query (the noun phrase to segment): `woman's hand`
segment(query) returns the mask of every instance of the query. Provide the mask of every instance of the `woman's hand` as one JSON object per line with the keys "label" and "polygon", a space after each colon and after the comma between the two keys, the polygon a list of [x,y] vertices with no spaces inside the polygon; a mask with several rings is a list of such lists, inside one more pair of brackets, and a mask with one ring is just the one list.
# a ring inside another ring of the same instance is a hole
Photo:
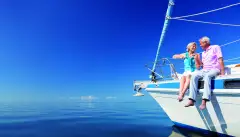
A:
{"label": "woman's hand", "polygon": [[193,54],[194,59],[197,61],[201,60],[200,59],[199,54]]}
{"label": "woman's hand", "polygon": [[182,54],[177,54],[172,57],[174,59],[184,59],[186,57]]}
{"label": "woman's hand", "polygon": [[195,53],[191,55],[193,56],[195,60],[198,59],[198,54]]}
{"label": "woman's hand", "polygon": [[173,57],[171,58],[176,59],[177,57],[177,55],[173,55]]}

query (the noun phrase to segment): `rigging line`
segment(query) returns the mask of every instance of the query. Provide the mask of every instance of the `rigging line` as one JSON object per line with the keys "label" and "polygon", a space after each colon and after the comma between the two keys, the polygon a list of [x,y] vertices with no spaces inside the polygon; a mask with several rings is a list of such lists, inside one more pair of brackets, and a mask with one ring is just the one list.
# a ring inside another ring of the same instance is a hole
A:
{"label": "rigging line", "polygon": [[223,61],[228,63],[235,62],[240,62],[239,60],[234,60],[236,61],[232,60],[233,61],[229,60],[231,61]]}
{"label": "rigging line", "polygon": [[[223,47],[229,45],[233,43],[235,43],[239,41],[240,41],[240,39],[237,39],[237,40],[230,42],[220,45],[220,47]],[[203,51],[201,52],[199,52],[199,54],[205,52]]]}
{"label": "rigging line", "polygon": [[[237,58],[233,58],[225,60],[223,61],[225,62],[233,62],[235,60],[240,59],[240,57],[235,57]],[[175,60],[177,59],[169,58],[167,59]],[[202,53],[201,51],[200,53]]]}
{"label": "rigging line", "polygon": [[[233,43],[235,43],[239,41],[240,41],[240,39],[237,39],[237,40],[230,42],[229,42],[225,44],[220,45],[220,47],[223,47],[229,45]],[[199,52],[199,54],[205,52],[203,51],[201,52]]]}
{"label": "rigging line", "polygon": [[[235,40],[231,42],[230,42],[220,45],[220,47],[223,47],[229,45],[233,43],[235,43],[239,41],[240,41],[240,39],[236,39],[238,40]],[[235,57],[237,58],[233,58],[225,60],[223,61],[225,62],[233,62],[235,60],[240,59],[240,57]],[[166,57],[167,59],[171,60],[175,60],[177,59]],[[197,54],[200,54],[204,52],[204,51],[200,52]],[[158,60],[157,62],[155,62],[157,65]],[[156,66],[155,65],[155,67],[156,67]]]}
{"label": "rigging line", "polygon": [[236,42],[240,41],[240,39],[234,41],[221,45],[219,46],[222,47],[223,47]]}
{"label": "rigging line", "polygon": [[171,19],[177,19],[190,17],[200,15],[209,13],[222,10],[228,8],[239,5],[240,3],[240,2],[235,4],[230,5],[220,8],[216,9],[203,12],[194,14],[186,15],[184,16],[174,17]]}
{"label": "rigging line", "polygon": [[232,61],[238,59],[240,59],[240,57],[235,57],[237,58],[233,58],[225,60],[223,61]]}
{"label": "rigging line", "polygon": [[[220,47],[222,47],[235,43],[240,41],[240,39],[238,39],[233,41],[220,45]],[[171,57],[164,57],[170,60],[177,60]],[[202,52],[198,52],[198,54],[200,54],[204,52],[203,50]],[[156,63],[159,61],[158,59]]]}
{"label": "rigging line", "polygon": [[163,76],[159,74],[154,71],[153,72],[150,68],[146,68],[153,73],[154,73],[160,77],[161,78],[163,78]]}
{"label": "rigging line", "polygon": [[[202,21],[195,20],[181,19],[176,19],[174,20],[178,20],[190,22],[195,22],[199,23],[208,24],[218,25],[227,26],[236,27],[240,27],[240,24],[227,24],[214,22],[210,22]],[[173,19],[172,17],[171,19]]]}
{"label": "rigging line", "polygon": [[[220,45],[220,47],[223,47],[229,45],[233,43],[235,43],[239,41],[240,41],[240,39],[237,39],[237,40],[230,42]],[[226,61],[237,59],[240,59],[240,57],[236,57],[238,58],[227,59],[229,60],[223,60]],[[168,57],[165,58],[172,60],[176,60],[176,59]],[[198,54],[200,54],[204,52],[203,50],[202,52],[198,52]]]}

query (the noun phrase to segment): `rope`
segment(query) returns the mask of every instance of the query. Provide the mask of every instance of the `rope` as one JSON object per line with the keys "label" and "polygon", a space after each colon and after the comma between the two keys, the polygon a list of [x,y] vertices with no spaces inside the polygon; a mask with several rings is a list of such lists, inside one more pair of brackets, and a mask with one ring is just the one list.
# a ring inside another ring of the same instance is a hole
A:
{"label": "rope", "polygon": [[153,74],[154,73],[160,77],[161,78],[163,78],[163,76],[153,71],[149,68],[146,69],[150,70]]}
{"label": "rope", "polygon": [[229,26],[236,27],[240,27],[240,25],[238,24],[226,24],[214,22],[210,22],[202,21],[195,20],[181,19],[174,19],[177,20],[186,21],[190,22],[194,22],[208,24],[212,24],[216,25]]}
{"label": "rope", "polygon": [[[219,46],[222,47],[229,45],[233,43],[235,43],[239,41],[240,41],[240,39],[230,42],[227,43],[225,44]],[[203,51],[201,52],[199,52],[199,54],[205,52]]]}
{"label": "rope", "polygon": [[[240,39],[237,39],[237,40],[230,42],[229,42],[225,44],[220,45],[220,47],[223,47],[229,45],[233,43],[235,43],[239,41],[240,41]],[[199,52],[199,54],[205,52],[203,51],[201,52]]]}
{"label": "rope", "polygon": [[234,61],[223,61],[228,63],[235,62],[240,62],[239,60],[234,60],[236,61],[232,60]]}
{"label": "rope", "polygon": [[240,3],[236,3],[236,4],[229,5],[224,7],[212,10],[204,12],[193,14],[182,16],[178,17],[174,17],[171,19],[177,19],[190,17],[200,15],[209,13],[222,10],[228,8],[239,5]]}
{"label": "rope", "polygon": [[[231,42],[230,42],[220,45],[220,47],[223,47],[229,45],[233,43],[235,43],[239,41],[240,41],[240,39],[236,39],[238,40],[235,40]],[[231,62],[233,60],[240,59],[240,57],[235,57],[237,58],[233,58],[225,60],[223,61],[225,62]],[[170,60],[177,60],[171,57],[164,57]],[[201,52],[197,53],[199,54],[205,52],[203,51]]]}
{"label": "rope", "polygon": [[226,62],[235,60],[240,59],[240,57],[235,57],[237,58],[233,58],[225,60],[223,61],[227,61]]}
{"label": "rope", "polygon": [[223,47],[236,42],[240,41],[240,39],[234,41],[221,45],[219,46],[222,47]]}
{"label": "rope", "polygon": [[[230,5],[220,8],[212,10],[199,13],[193,14],[177,17],[173,17],[171,18],[170,16],[172,8],[172,7],[174,4],[174,0],[169,0],[169,3],[166,15],[166,17],[163,28],[160,39],[158,46],[157,52],[154,64],[152,70],[148,69],[154,73],[156,65],[158,61],[158,59],[160,48],[163,42],[164,37],[167,29],[167,27],[169,23],[169,19],[182,20],[182,21],[195,22],[201,23],[208,24],[220,25],[225,26],[240,27],[240,25],[236,24],[227,24],[214,22],[210,22],[194,20],[183,19],[181,18],[185,18],[200,15],[209,13],[222,10],[228,8],[235,6],[240,5],[240,2],[235,4]],[[240,39],[234,41],[221,45],[219,46],[221,47],[226,46],[233,43],[240,41]],[[226,61],[232,60],[235,59],[240,59],[240,57],[236,58],[225,60]],[[172,58],[166,58],[169,59],[174,59]],[[200,53],[202,53],[201,51]]]}

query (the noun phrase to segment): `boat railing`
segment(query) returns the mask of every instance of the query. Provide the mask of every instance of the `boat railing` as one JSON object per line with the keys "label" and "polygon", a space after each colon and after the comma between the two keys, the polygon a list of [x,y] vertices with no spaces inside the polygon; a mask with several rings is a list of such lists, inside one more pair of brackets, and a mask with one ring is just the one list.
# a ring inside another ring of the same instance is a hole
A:
{"label": "boat railing", "polygon": [[[178,80],[179,78],[178,74],[173,63],[171,63],[171,61],[167,58],[162,58],[158,60],[156,64],[155,70],[150,69],[149,65],[145,65],[146,68],[151,71],[151,73],[150,77],[151,81],[156,82],[160,80],[160,81],[169,80]],[[168,68],[167,69],[169,70],[166,70],[166,67],[170,67]],[[168,72],[170,72],[170,75],[168,75]]]}
{"label": "boat railing", "polygon": [[[138,92],[133,96],[142,96],[141,90],[146,88],[148,84],[157,83],[159,81],[174,80],[178,80],[179,78],[178,73],[177,73],[174,65],[169,59],[165,58],[162,58],[157,61],[156,66],[154,71],[148,66],[150,65],[145,65],[146,68],[151,72],[149,80],[137,80],[139,81],[134,80],[133,85],[134,91]],[[170,70],[170,75],[167,75],[167,70],[169,73],[169,68]]]}

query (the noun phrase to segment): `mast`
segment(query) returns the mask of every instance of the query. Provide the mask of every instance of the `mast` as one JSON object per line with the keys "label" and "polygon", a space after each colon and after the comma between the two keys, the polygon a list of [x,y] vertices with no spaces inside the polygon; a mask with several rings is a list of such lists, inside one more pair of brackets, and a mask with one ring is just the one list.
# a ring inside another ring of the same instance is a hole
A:
{"label": "mast", "polygon": [[171,15],[174,3],[174,0],[169,0],[168,7],[166,14],[166,15],[165,19],[164,24],[161,35],[160,40],[159,42],[157,51],[154,64],[152,70],[154,73],[155,71],[156,65],[158,60],[159,52],[163,42],[167,29],[167,28],[169,24],[169,22]]}

